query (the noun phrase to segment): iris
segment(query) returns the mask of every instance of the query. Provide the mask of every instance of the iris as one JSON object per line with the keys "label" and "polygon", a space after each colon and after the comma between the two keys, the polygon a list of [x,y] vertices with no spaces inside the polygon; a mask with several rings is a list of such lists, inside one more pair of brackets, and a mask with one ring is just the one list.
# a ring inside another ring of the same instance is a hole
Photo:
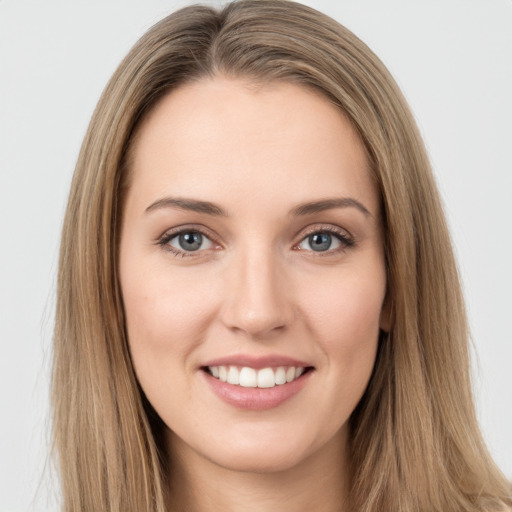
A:
{"label": "iris", "polygon": [[186,251],[197,251],[201,247],[203,240],[203,235],[199,233],[195,232],[186,232],[188,233],[183,233],[179,235],[179,244],[180,248]]}
{"label": "iris", "polygon": [[309,244],[312,250],[315,251],[320,252],[328,250],[331,246],[332,242],[332,236],[327,233],[316,233],[309,236],[308,239]]}

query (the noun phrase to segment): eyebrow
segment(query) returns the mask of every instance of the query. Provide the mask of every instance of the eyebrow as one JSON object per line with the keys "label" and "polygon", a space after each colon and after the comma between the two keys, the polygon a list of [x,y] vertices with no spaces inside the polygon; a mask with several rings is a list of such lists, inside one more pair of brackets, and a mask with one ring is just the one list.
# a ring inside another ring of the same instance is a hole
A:
{"label": "eyebrow", "polygon": [[[226,211],[216,204],[206,201],[191,199],[166,197],[156,201],[146,208],[145,213],[164,208],[174,208],[217,216],[227,216]],[[372,217],[370,211],[360,202],[353,198],[342,197],[344,198],[332,198],[300,204],[288,213],[293,216],[301,216],[310,215],[332,209],[352,207],[357,209],[367,216]]]}
{"label": "eyebrow", "polygon": [[343,208],[352,207],[357,209],[363,213],[366,217],[372,217],[372,215],[368,209],[360,202],[353,198],[344,197],[340,198],[334,198],[305,203],[298,206],[291,210],[290,214],[294,216],[301,216],[313,214],[336,208]]}
{"label": "eyebrow", "polygon": [[205,201],[190,199],[166,197],[156,201],[146,208],[145,212],[148,213],[161,208],[174,208],[217,216],[227,216],[226,212],[221,208],[213,203]]}

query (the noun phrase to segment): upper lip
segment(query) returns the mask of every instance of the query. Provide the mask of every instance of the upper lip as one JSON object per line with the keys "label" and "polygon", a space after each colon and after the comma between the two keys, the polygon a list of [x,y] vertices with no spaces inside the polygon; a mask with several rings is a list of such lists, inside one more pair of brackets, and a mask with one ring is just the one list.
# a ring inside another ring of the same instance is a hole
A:
{"label": "upper lip", "polygon": [[285,356],[277,355],[255,356],[241,354],[239,355],[233,355],[219,358],[205,362],[201,367],[224,366],[228,366],[249,367],[255,369],[260,369],[270,367],[304,367],[304,368],[312,366],[312,365],[306,362]]}

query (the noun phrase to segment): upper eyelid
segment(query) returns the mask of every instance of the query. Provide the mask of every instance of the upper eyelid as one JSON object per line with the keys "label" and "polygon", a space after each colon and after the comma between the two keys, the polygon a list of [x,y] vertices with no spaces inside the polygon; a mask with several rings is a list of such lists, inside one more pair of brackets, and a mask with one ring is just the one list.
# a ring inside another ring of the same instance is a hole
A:
{"label": "upper eyelid", "polygon": [[332,224],[317,223],[319,224],[313,224],[301,229],[295,236],[295,238],[300,237],[299,241],[303,240],[306,237],[311,235],[311,234],[323,232],[328,232],[333,234],[337,234],[344,238],[354,239],[353,235],[346,229]]}
{"label": "upper eyelid", "polygon": [[204,226],[201,225],[187,224],[182,225],[167,229],[161,235],[157,237],[157,241],[160,241],[164,239],[171,239],[183,233],[192,232],[196,232],[210,239],[212,242],[219,243],[216,236],[212,232],[212,231]]}

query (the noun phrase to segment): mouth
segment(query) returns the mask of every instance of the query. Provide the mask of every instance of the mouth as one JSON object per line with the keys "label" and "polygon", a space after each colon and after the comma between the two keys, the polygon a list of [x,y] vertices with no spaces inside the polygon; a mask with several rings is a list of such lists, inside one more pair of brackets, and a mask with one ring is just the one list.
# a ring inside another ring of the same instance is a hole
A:
{"label": "mouth", "polygon": [[301,390],[308,385],[315,368],[306,362],[278,354],[262,356],[257,356],[238,354],[217,359],[206,362],[199,368],[207,385],[222,401],[238,409],[254,411],[262,411],[276,408],[290,401],[296,395],[300,394]]}
{"label": "mouth", "polygon": [[286,366],[255,368],[249,366],[221,365],[202,366],[202,370],[220,382],[243,388],[254,388],[267,389],[292,383],[313,370],[313,366]]}

